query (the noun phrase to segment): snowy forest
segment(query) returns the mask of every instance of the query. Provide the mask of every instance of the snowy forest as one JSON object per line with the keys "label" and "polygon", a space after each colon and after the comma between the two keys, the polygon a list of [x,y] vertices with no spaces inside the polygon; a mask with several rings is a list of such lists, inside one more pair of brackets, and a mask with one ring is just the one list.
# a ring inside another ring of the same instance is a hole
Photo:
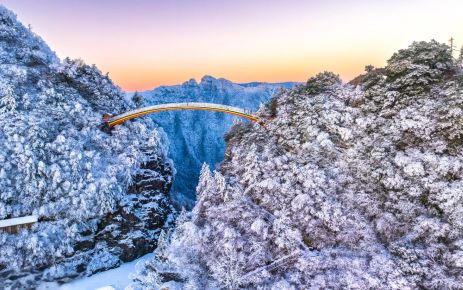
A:
{"label": "snowy forest", "polygon": [[[38,289],[48,283],[57,287],[63,283],[114,268],[154,251],[153,258],[139,265],[127,290],[182,289],[463,289],[463,54],[454,58],[452,47],[434,40],[415,42],[391,55],[385,67],[365,66],[365,72],[349,82],[343,82],[337,74],[324,71],[300,84],[260,87],[254,96],[256,84],[242,84],[253,98],[263,102],[256,114],[263,122],[236,121],[220,142],[213,144],[215,154],[223,149],[222,162],[213,168],[204,163],[196,188],[188,189],[196,193],[194,208],[176,210],[170,194],[176,170],[194,177],[194,167],[177,164],[169,158],[179,152],[168,152],[191,144],[184,152],[208,154],[186,131],[179,144],[171,147],[161,121],[156,123],[151,117],[138,118],[111,129],[103,126],[102,116],[106,113],[118,114],[157,101],[160,97],[190,90],[184,98],[196,97],[211,82],[226,83],[223,96],[229,97],[227,90],[246,90],[228,82],[207,77],[200,84],[189,82],[178,87],[164,88],[135,97],[124,92],[96,67],[78,59],[59,59],[40,37],[19,22],[13,12],[0,5],[0,220],[33,215],[39,220],[30,227],[13,233],[0,230],[0,289]],[[193,114],[171,124],[172,130],[195,119]],[[212,129],[216,137],[225,127]],[[197,122],[184,129],[194,130]]]}
{"label": "snowy forest", "polygon": [[330,72],[319,73],[305,84],[275,96],[258,112],[265,121],[265,126],[251,123],[236,124],[226,136],[228,144],[224,162],[213,173],[207,166],[203,167],[197,190],[197,201],[192,211],[180,213],[175,228],[162,233],[155,257],[141,269],[131,289],[463,289],[463,78],[462,59],[453,59],[449,46],[434,41],[416,42],[391,56],[384,68],[366,67],[367,72],[348,83],[342,83],[338,76]]}
{"label": "snowy forest", "polygon": [[62,281],[114,267],[126,261],[136,258],[153,250],[161,229],[172,221],[172,208],[167,195],[172,183],[173,164],[166,156],[165,136],[157,131],[150,120],[138,120],[116,128],[109,134],[101,128],[102,114],[108,112],[122,112],[129,109],[130,104],[124,100],[124,94],[94,66],[88,66],[81,61],[66,59],[61,62],[41,39],[17,21],[13,13],[0,6],[0,220],[31,215],[37,216],[39,221],[30,230],[23,230],[14,235],[0,230],[0,288],[20,289],[33,288],[41,281]]}

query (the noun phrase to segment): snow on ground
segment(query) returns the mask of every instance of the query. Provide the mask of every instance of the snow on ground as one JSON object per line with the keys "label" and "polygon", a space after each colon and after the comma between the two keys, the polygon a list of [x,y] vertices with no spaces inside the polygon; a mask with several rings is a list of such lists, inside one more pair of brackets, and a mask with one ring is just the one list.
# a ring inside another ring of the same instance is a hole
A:
{"label": "snow on ground", "polygon": [[139,258],[131,262],[125,263],[119,267],[93,275],[89,277],[82,278],[63,285],[58,289],[63,290],[84,290],[107,289],[111,289],[110,287],[102,288],[106,286],[111,286],[117,290],[123,289],[131,283],[130,275],[136,271],[136,265],[138,262],[142,263],[152,258],[154,254],[150,253]]}

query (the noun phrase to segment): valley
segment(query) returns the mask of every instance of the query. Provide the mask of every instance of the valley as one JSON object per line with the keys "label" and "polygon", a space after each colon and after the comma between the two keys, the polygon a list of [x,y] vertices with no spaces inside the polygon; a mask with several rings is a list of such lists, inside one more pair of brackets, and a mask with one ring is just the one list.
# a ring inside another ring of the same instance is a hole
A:
{"label": "valley", "polygon": [[[176,173],[172,193],[178,203],[191,208],[195,199],[195,189],[198,182],[200,169],[204,162],[213,168],[223,160],[226,146],[224,136],[237,118],[232,116],[211,112],[184,111],[180,112],[165,112],[161,114],[149,116],[168,135],[170,149],[169,155],[175,163]],[[280,83],[265,83],[259,82],[244,84],[237,84],[225,79],[218,79],[211,76],[204,76],[199,83],[192,79],[176,86],[162,86],[149,91],[131,93],[127,93],[127,98],[132,101],[138,106],[145,106],[178,102],[205,102],[232,106],[255,111],[281,89],[289,89],[298,84],[294,82]]]}

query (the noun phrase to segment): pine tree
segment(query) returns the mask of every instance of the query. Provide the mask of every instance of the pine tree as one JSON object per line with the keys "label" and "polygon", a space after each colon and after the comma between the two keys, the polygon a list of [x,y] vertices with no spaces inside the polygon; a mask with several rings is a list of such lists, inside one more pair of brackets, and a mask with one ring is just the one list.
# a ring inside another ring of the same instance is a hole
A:
{"label": "pine tree", "polygon": [[136,107],[142,107],[143,105],[143,101],[142,97],[138,92],[137,90],[133,95],[132,98],[132,100]]}
{"label": "pine tree", "polygon": [[7,85],[4,85],[1,89],[0,87],[1,92],[0,101],[0,117],[5,117],[13,115],[16,111],[17,104],[16,101],[14,93],[13,88]]}
{"label": "pine tree", "polygon": [[259,163],[258,156],[257,148],[255,144],[252,144],[250,148],[249,147],[249,151],[244,160],[244,164],[242,165],[244,168],[244,172],[242,180],[245,184],[247,187],[252,186],[257,182],[258,178],[261,174],[260,170],[261,171]]}

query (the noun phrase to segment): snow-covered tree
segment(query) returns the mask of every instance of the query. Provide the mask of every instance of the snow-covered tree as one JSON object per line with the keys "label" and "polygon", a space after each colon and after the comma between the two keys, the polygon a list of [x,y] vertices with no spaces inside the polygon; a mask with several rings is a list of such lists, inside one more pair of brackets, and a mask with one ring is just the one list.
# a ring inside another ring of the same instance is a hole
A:
{"label": "snow-covered tree", "polygon": [[4,83],[0,84],[0,118],[5,119],[9,116],[14,114],[16,110],[17,106],[16,100],[14,95],[13,88]]}

